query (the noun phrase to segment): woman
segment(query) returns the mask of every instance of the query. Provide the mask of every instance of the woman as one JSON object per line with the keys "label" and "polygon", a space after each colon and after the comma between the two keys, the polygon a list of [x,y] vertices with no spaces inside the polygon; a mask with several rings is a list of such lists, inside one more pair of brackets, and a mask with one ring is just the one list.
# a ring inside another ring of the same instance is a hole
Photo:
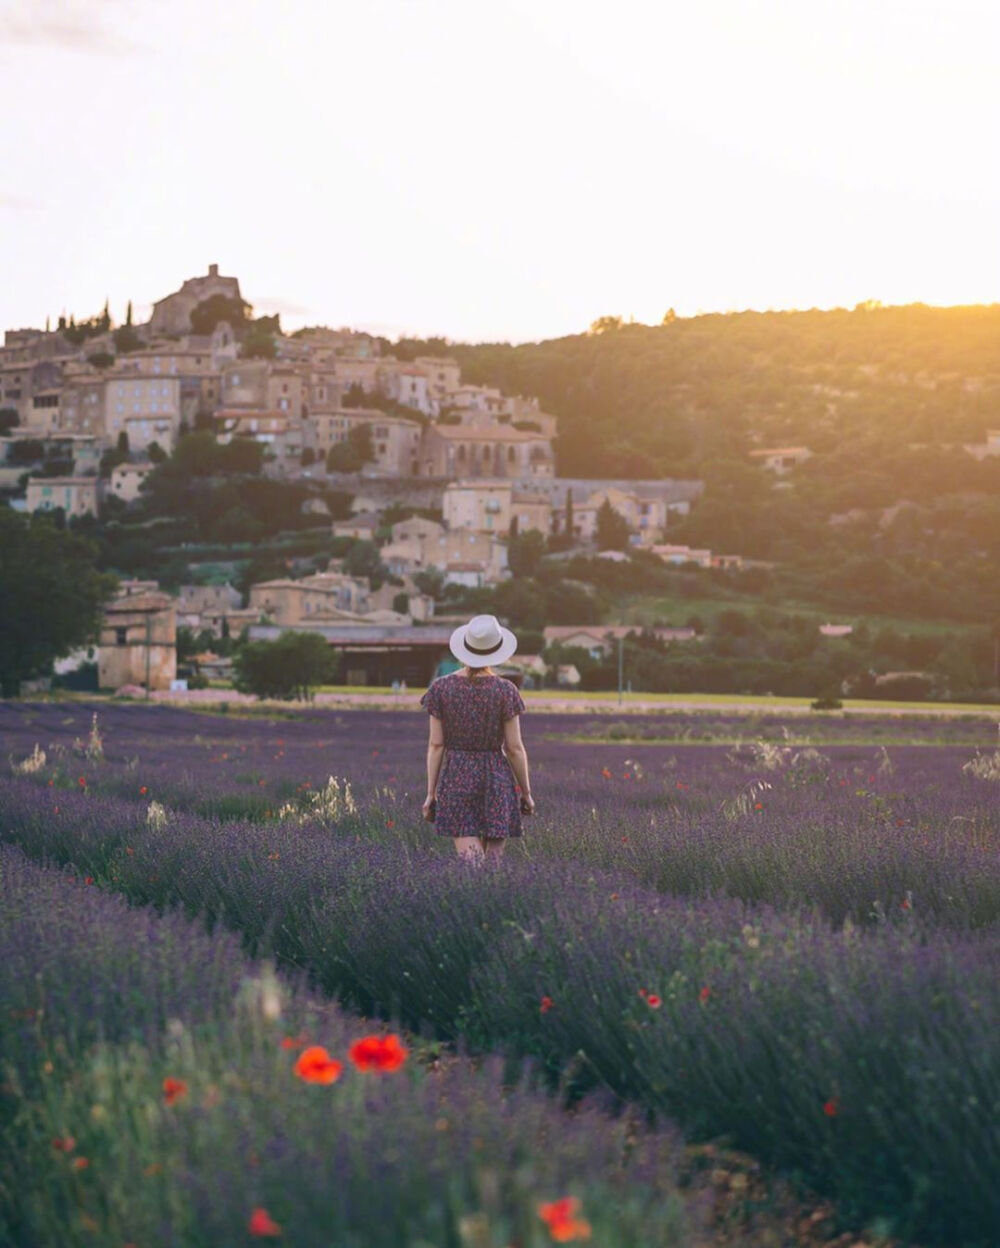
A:
{"label": "woman", "polygon": [[500,857],[506,838],[522,836],[521,815],[534,813],[526,753],[521,737],[519,717],[525,706],[516,685],[494,673],[491,664],[504,662],[516,651],[517,638],[491,615],[481,615],[455,630],[450,639],[450,650],[463,665],[460,670],[436,679],[420,700],[431,716],[427,760],[427,796],[422,807],[425,820],[436,822],[438,834],[453,837],[459,854],[474,862]]}

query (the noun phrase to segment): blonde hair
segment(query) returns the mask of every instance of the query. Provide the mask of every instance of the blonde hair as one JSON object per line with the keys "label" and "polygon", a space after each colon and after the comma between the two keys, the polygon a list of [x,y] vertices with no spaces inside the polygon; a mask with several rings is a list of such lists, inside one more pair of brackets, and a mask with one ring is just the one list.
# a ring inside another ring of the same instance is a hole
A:
{"label": "blonde hair", "polygon": [[470,678],[474,678],[478,675],[496,675],[492,668],[488,665],[484,667],[473,667],[468,664],[464,664],[464,674]]}

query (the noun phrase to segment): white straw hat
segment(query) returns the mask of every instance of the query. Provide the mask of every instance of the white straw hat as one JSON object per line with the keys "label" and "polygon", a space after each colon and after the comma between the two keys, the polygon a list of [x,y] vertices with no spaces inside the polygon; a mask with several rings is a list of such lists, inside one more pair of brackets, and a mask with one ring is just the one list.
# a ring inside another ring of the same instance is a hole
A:
{"label": "white straw hat", "polygon": [[480,615],[472,618],[468,624],[460,626],[452,633],[449,644],[452,654],[461,662],[471,667],[483,667],[503,662],[512,656],[517,648],[517,639],[511,631],[501,626],[494,615]]}

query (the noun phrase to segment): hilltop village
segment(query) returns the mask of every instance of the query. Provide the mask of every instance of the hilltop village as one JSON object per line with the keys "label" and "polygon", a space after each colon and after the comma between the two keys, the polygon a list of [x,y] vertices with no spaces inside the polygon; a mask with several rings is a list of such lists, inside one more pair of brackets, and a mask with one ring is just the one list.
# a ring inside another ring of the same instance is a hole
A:
{"label": "hilltop village", "polygon": [[[190,584],[167,596],[153,580],[125,581],[107,614],[101,650],[101,687],[133,683],[164,687],[176,679],[176,627],[197,635],[271,637],[288,628],[321,630],[333,645],[440,646],[447,620],[434,629],[435,602],[419,575],[433,573],[441,584],[475,588],[499,584],[510,576],[510,540],[533,531],[594,546],[609,516],[625,541],[670,563],[733,567],[740,559],[668,542],[670,518],[686,514],[702,488],[699,480],[560,479],[553,448],[558,422],[535,398],[464,383],[456,360],[446,357],[394,358],[371,333],[317,328],[282,335],[276,318],[249,319],[239,282],[214,266],[155,303],[148,322],[113,327],[108,312],[81,325],[61,318],[57,329],[7,331],[0,359],[0,486],[16,510],[60,512],[74,520],[139,503],[148,478],[192,432],[210,433],[216,446],[253,443],[260,447],[260,473],[277,481],[331,483],[350,497],[350,514],[330,520],[332,537],[379,543],[379,557],[390,578],[377,589],[337,559],[309,575],[272,578],[249,585],[245,596],[229,584]],[[583,638],[597,652],[609,644],[599,629]],[[358,663],[349,676],[359,681],[374,675],[370,664]],[[318,498],[304,505],[323,515],[325,504]],[[411,513],[387,525],[386,516]]]}

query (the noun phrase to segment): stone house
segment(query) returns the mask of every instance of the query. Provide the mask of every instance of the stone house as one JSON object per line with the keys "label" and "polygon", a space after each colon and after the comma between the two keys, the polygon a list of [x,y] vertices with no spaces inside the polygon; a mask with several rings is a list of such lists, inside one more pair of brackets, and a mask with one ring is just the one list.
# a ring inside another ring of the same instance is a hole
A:
{"label": "stone house", "polygon": [[643,632],[665,642],[684,642],[696,640],[698,636],[693,628],[680,628],[658,627],[644,630],[635,625],[595,625],[591,626],[550,626],[542,630],[546,647],[557,644],[570,648],[586,649],[595,658],[605,657],[616,650],[619,639],[627,639],[630,635]]}
{"label": "stone house", "polygon": [[413,532],[407,536],[395,539],[381,548],[380,557],[393,575],[402,576],[435,567],[447,575],[449,568],[455,576],[460,572],[470,579],[457,582],[464,584],[496,584],[508,574],[508,548],[493,535],[469,530],[447,530],[442,527],[437,534]]}
{"label": "stone house", "polygon": [[250,587],[249,607],[283,627],[294,627],[305,623],[363,615],[370,607],[370,593],[367,581],[334,572],[325,572],[298,580],[282,579],[259,583]]}
{"label": "stone house", "polygon": [[464,529],[487,533],[508,534],[510,530],[512,510],[512,486],[510,481],[453,481],[445,487],[443,503],[443,519],[448,528],[453,530]]}
{"label": "stone house", "polygon": [[811,458],[813,453],[807,447],[792,447],[760,449],[750,452],[750,457],[763,467],[780,475],[784,475],[798,465]]}
{"label": "stone house", "polygon": [[176,676],[176,618],[174,600],[167,594],[149,592],[134,594],[115,599],[106,607],[98,648],[98,681],[101,688],[116,688],[128,684],[135,684],[153,690],[168,690]]}
{"label": "stone house", "polygon": [[711,550],[706,548],[692,548],[688,545],[670,544],[652,545],[649,550],[667,564],[679,566],[686,564],[694,564],[699,567],[706,568],[713,566],[713,558]]}
{"label": "stone house", "polygon": [[160,374],[120,374],[108,378],[105,390],[104,434],[113,443],[122,432],[128,433],[130,451],[145,450],[154,440],[168,454],[176,442],[182,417],[179,378]]}
{"label": "stone house", "polygon": [[118,498],[127,504],[139,497],[143,483],[153,470],[154,465],[148,462],[119,464],[112,470],[108,490],[109,496]]}
{"label": "stone house", "polygon": [[379,374],[380,389],[387,397],[407,406],[414,408],[429,416],[435,413],[430,397],[428,379],[425,370],[409,365],[394,361],[384,363]]}
{"label": "stone house", "polygon": [[34,477],[28,478],[25,509],[29,513],[62,509],[67,517],[97,515],[99,502],[99,480],[95,477]]}
{"label": "stone house", "polygon": [[540,434],[501,426],[479,429],[453,425],[429,425],[424,431],[420,459],[420,475],[453,478],[523,478],[552,477],[554,470],[554,458],[551,442]]}
{"label": "stone house", "polygon": [[451,394],[461,385],[461,369],[457,361],[450,357],[426,357],[420,356],[413,361],[413,366],[422,370],[427,377],[428,398],[436,415],[447,405]]}
{"label": "stone house", "polygon": [[421,426],[418,422],[386,414],[377,409],[359,408],[334,408],[311,411],[302,423],[303,435],[303,447],[312,449],[318,459],[324,461],[330,449],[348,438],[352,429],[365,424],[370,428],[374,460],[363,467],[362,472],[374,471],[394,477],[415,475],[418,466],[421,441]]}
{"label": "stone house", "polygon": [[378,514],[373,512],[362,512],[345,519],[334,521],[330,529],[333,537],[348,537],[357,540],[365,540],[374,541],[381,523]]}

